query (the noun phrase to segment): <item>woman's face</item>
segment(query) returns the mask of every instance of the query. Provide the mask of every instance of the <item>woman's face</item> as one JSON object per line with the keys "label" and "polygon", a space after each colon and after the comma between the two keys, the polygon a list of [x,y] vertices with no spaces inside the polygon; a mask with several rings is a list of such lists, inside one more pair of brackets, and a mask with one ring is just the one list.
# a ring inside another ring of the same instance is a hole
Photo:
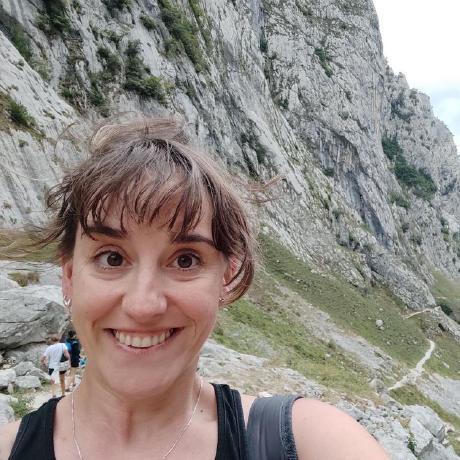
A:
{"label": "woman's face", "polygon": [[72,259],[63,265],[63,287],[65,295],[71,298],[73,324],[88,356],[88,371],[105,384],[122,392],[139,394],[163,385],[169,385],[186,373],[195,372],[200,349],[214,326],[220,296],[224,294],[228,263],[224,256],[213,245],[209,207],[205,210],[198,225],[182,239],[174,241],[173,235],[164,224],[167,211],[149,226],[136,224],[133,220],[125,219],[126,234],[121,233],[118,214],[109,215],[103,228],[97,228],[89,237],[78,230]]}

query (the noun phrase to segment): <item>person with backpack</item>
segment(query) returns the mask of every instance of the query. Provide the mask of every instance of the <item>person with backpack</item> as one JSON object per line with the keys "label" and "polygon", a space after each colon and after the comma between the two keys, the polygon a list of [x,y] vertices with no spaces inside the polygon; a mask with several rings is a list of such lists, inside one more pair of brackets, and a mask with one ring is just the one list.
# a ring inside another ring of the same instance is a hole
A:
{"label": "person with backpack", "polygon": [[67,389],[72,390],[75,386],[75,380],[76,372],[79,367],[80,363],[80,349],[81,351],[80,343],[76,335],[75,331],[72,330],[68,332],[68,336],[66,341],[66,345],[70,356],[70,369],[68,378],[67,383]]}
{"label": "person with backpack", "polygon": [[49,374],[51,377],[51,383],[52,397],[55,398],[60,384],[62,396],[65,396],[65,378],[66,370],[64,370],[61,363],[62,363],[70,359],[70,355],[65,344],[60,342],[58,335],[53,335],[50,339],[50,345],[48,346],[40,359],[41,365],[47,365]]}

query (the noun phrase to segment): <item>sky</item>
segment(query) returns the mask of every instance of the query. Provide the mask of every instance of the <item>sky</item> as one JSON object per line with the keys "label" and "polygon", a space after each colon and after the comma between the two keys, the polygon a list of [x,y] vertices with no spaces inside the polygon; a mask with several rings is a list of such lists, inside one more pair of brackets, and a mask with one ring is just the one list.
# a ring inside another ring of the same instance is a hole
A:
{"label": "sky", "polygon": [[437,117],[446,123],[453,134],[460,154],[460,67],[459,38],[460,0],[373,0],[378,14],[385,55],[391,68],[397,73],[402,72],[406,77],[410,87],[418,89],[429,95]]}

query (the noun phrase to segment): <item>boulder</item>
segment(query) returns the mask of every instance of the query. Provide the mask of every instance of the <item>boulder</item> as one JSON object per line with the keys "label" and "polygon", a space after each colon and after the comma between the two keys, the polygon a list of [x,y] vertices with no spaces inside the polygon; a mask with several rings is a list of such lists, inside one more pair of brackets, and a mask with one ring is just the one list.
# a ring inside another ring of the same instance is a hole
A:
{"label": "boulder", "polygon": [[14,370],[10,369],[3,369],[5,370],[0,370],[0,390],[5,389],[7,389],[9,384],[13,382],[16,378],[16,374]]}
{"label": "boulder", "polygon": [[43,354],[47,346],[46,343],[34,343],[18,348],[8,350],[5,354],[8,360],[14,360],[15,363],[19,363],[23,361],[30,361],[36,366],[40,366],[40,358]]}
{"label": "boulder", "polygon": [[418,457],[424,452],[431,448],[432,443],[434,439],[431,433],[419,422],[417,418],[411,417],[409,424],[409,430],[412,435],[412,439],[414,444],[414,451],[417,457]]}
{"label": "boulder", "polygon": [[14,421],[15,419],[14,411],[13,410],[9,405],[4,402],[0,402],[0,425],[3,425]]}
{"label": "boulder", "polygon": [[31,371],[29,371],[27,375],[34,376],[38,377],[39,378],[41,382],[50,382],[51,380],[51,378],[49,374],[39,369],[34,367]]}
{"label": "boulder", "polygon": [[445,425],[438,415],[430,408],[425,406],[416,405],[406,406],[405,412],[411,416],[411,421],[414,416],[421,424],[422,424],[424,428],[430,432],[437,440],[438,442],[442,442],[444,440],[446,433]]}
{"label": "boulder", "polygon": [[28,374],[31,370],[35,368],[34,364],[32,362],[28,361],[23,361],[25,362],[21,362],[14,367],[13,368],[13,369],[16,373],[17,376],[23,376]]}
{"label": "boulder", "polygon": [[65,329],[69,321],[69,314],[62,304],[62,297],[59,286],[41,286],[33,285],[14,290],[2,291],[0,298],[0,350],[15,348],[31,343],[44,342],[50,334],[61,334]]}
{"label": "boulder", "polygon": [[33,389],[40,388],[41,384],[39,378],[35,376],[27,375],[28,376],[23,376],[17,377],[15,381],[14,382],[15,386],[20,389]]}
{"label": "boulder", "polygon": [[441,445],[441,444],[437,442],[433,442],[431,448],[419,456],[419,460],[457,460],[460,458],[456,454],[452,447],[445,447]]}

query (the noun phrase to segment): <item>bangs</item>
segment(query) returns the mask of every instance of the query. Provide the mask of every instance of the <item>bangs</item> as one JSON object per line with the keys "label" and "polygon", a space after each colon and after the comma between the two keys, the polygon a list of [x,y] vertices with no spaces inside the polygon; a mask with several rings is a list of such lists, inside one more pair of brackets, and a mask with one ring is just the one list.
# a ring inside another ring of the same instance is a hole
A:
{"label": "bangs", "polygon": [[105,226],[108,216],[115,212],[119,219],[119,227],[124,234],[126,230],[125,225],[127,217],[139,224],[151,225],[155,219],[162,218],[169,231],[173,231],[176,237],[186,234],[196,226],[200,220],[204,201],[209,199],[208,187],[203,183],[206,179],[198,166],[182,155],[170,144],[160,146],[154,142],[144,143],[132,146],[129,156],[122,156],[113,151],[98,160],[95,166],[76,179],[81,185],[73,188],[78,199],[74,201],[75,215],[84,233],[89,234],[96,228]]}

